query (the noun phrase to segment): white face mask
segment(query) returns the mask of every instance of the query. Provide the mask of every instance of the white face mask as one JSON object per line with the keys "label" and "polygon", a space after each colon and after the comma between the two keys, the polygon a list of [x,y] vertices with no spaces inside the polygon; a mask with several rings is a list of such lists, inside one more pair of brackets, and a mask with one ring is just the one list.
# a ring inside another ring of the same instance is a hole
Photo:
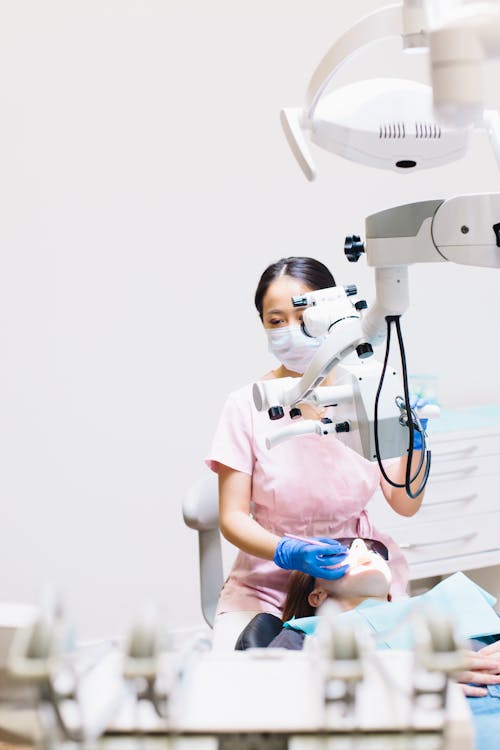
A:
{"label": "white face mask", "polygon": [[288,370],[303,374],[306,370],[324,339],[313,338],[308,336],[304,333],[299,325],[293,325],[280,328],[272,329],[265,329],[268,337],[269,350]]}

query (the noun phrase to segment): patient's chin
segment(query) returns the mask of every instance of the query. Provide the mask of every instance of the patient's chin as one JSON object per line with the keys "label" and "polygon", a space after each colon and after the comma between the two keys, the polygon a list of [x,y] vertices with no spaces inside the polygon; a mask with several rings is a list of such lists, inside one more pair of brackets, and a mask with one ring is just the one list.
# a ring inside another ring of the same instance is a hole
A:
{"label": "patient's chin", "polygon": [[390,576],[387,575],[386,571],[370,569],[365,569],[359,568],[346,575],[344,579],[345,584],[344,589],[344,593],[354,596],[379,597],[385,597],[389,592],[391,583]]}

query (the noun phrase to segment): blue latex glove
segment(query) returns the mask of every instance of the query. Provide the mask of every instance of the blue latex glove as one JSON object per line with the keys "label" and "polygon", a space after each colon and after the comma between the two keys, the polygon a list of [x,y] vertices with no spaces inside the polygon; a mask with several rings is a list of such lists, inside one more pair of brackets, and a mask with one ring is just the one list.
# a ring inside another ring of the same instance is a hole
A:
{"label": "blue latex glove", "polygon": [[[422,408],[431,402],[427,399],[418,396],[414,394],[410,394],[410,405],[413,410]],[[414,429],[413,435],[414,439],[414,444],[413,446],[414,450],[422,450],[423,443],[421,434],[418,430]],[[420,423],[425,434],[428,422],[428,418],[420,419]]]}
{"label": "blue latex glove", "polygon": [[350,567],[346,565],[333,569],[328,568],[342,562],[347,557],[347,548],[335,540],[324,538],[315,538],[323,544],[320,545],[286,537],[282,537],[278,543],[274,557],[275,564],[286,570],[299,570],[314,577],[332,580],[342,578]]}

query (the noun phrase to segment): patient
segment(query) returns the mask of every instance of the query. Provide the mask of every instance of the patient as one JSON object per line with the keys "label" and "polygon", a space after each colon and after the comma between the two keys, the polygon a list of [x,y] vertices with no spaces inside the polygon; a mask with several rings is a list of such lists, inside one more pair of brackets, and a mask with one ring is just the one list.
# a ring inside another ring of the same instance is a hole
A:
{"label": "patient", "polygon": [[349,572],[341,578],[331,581],[312,577],[297,571],[292,574],[282,619],[285,622],[293,617],[301,617],[314,615],[317,608],[328,598],[336,600],[342,610],[351,610],[368,598],[383,601],[390,601],[391,573],[387,560],[389,556],[387,547],[381,541],[357,539],[341,540],[348,548],[347,558],[342,564],[349,564]]}
{"label": "patient", "polygon": [[[305,637],[313,632],[317,620],[315,616],[317,608],[328,599],[334,599],[343,612],[355,610],[359,613],[369,614],[369,608],[392,601],[390,595],[391,576],[387,549],[380,541],[357,539],[341,541],[350,542],[347,561],[350,567],[348,573],[342,578],[335,580],[316,579],[300,572],[293,572],[282,618],[285,625],[274,639],[270,642],[268,646],[298,649],[302,648]],[[468,669],[458,676],[466,695],[476,697],[488,695],[487,685],[500,685],[500,657],[496,646],[490,646],[480,650],[467,652]],[[472,644],[480,647],[497,640],[499,636],[491,636]],[[405,606],[401,599],[394,607]],[[383,612],[385,608],[370,611]],[[407,600],[408,606],[415,600]],[[387,647],[397,647],[387,643]]]}
{"label": "patient", "polygon": [[[373,631],[380,632],[377,626],[384,622],[384,618],[370,617],[372,613],[388,612],[385,604],[391,601],[389,592],[391,581],[387,550],[380,547],[381,543],[370,540],[354,539],[350,544],[348,556],[349,572],[342,578],[333,581],[313,578],[297,571],[292,576],[283,615],[284,626],[277,636],[270,642],[268,646],[300,649],[309,633],[314,632],[314,625],[320,619],[315,616],[317,608],[328,599],[334,599],[343,612],[339,616],[354,616],[353,625],[358,614],[364,613]],[[490,636],[474,639],[470,646],[476,645],[481,650],[467,652],[468,669],[456,677],[468,699],[474,722],[476,738],[476,747],[480,750],[497,750],[500,731],[500,628],[490,600],[489,607],[485,609],[486,619],[490,618]],[[462,574],[458,573],[436,586],[434,592],[444,585],[453,597],[453,579],[458,580],[457,593],[464,579],[478,599],[480,609],[485,607],[487,595]],[[443,608],[447,610],[449,605],[455,617],[460,614],[461,605],[468,606],[465,601],[448,599]],[[416,598],[400,601],[390,606],[392,612],[399,607],[404,611],[405,606],[411,607]],[[391,646],[390,641],[384,645],[389,648],[398,646]]]}

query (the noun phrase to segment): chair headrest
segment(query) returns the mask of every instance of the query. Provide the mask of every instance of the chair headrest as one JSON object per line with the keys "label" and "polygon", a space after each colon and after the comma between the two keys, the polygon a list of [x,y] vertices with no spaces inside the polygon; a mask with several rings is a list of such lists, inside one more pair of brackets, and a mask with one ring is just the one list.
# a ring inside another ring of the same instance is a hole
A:
{"label": "chair headrest", "polygon": [[262,647],[267,647],[271,641],[275,638],[282,629],[283,623],[281,619],[275,615],[263,612],[256,615],[247,625],[239,636],[235,646],[235,650],[245,650],[249,648]]}
{"label": "chair headrest", "polygon": [[219,525],[218,476],[211,471],[194,483],[189,490],[183,502],[183,518],[187,526],[196,530],[201,531],[217,529]]}

